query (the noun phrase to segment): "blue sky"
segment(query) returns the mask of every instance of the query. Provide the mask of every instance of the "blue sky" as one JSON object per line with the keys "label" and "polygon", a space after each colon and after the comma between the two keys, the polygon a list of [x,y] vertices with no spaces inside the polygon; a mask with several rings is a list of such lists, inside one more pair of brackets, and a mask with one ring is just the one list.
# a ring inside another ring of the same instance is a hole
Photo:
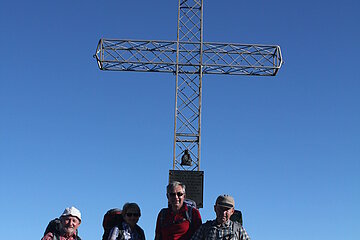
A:
{"label": "blue sky", "polygon": [[[91,240],[100,239],[103,231],[101,226],[103,214],[110,208],[121,207],[126,202],[137,202],[142,210],[141,224],[148,239],[153,239],[156,216],[159,210],[166,205],[165,188],[172,162],[175,86],[175,77],[170,74],[115,72],[100,72],[93,57],[99,38],[176,40],[177,4],[175,0],[40,1],[15,0],[2,2],[0,10],[1,43],[0,76],[0,199],[1,213],[0,228],[3,239],[40,239],[49,220],[60,215],[65,207],[73,205],[82,210],[83,220],[79,230],[83,239]],[[276,77],[216,76],[205,76],[203,82],[202,137],[201,170],[205,171],[204,207],[201,211],[203,220],[214,219],[213,204],[218,194],[227,193],[234,196],[237,208],[243,211],[245,227],[252,238],[257,240],[336,239],[356,240],[360,234],[360,110],[358,59],[360,54],[359,1],[276,1],[204,0],[204,41],[213,42],[280,44],[285,62]]]}

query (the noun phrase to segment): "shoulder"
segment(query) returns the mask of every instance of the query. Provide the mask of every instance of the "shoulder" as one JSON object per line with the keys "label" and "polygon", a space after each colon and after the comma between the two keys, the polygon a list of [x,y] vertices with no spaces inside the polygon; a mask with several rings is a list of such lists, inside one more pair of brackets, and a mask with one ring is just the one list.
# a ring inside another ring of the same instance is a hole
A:
{"label": "shoulder", "polygon": [[144,233],[144,231],[137,223],[136,225],[136,230],[140,233]]}
{"label": "shoulder", "polygon": [[170,213],[169,208],[163,208],[159,211],[158,218],[159,219],[162,221],[165,217],[166,219],[166,216]]}
{"label": "shoulder", "polygon": [[201,222],[201,217],[200,212],[197,208],[193,208],[192,210],[192,214],[193,218],[198,219],[200,219]]}
{"label": "shoulder", "polygon": [[216,225],[215,220],[207,220],[206,222],[202,224],[200,228],[203,230],[210,229],[211,227]]}
{"label": "shoulder", "polygon": [[169,212],[169,208],[162,208],[159,212],[158,216],[159,214],[159,216],[163,214],[165,214]]}
{"label": "shoulder", "polygon": [[208,220],[202,225],[206,226],[204,225],[208,226],[211,226],[216,225],[216,220]]}
{"label": "shoulder", "polygon": [[197,208],[193,207],[187,207],[193,210],[192,211],[193,213],[200,214],[200,212]]}
{"label": "shoulder", "polygon": [[54,236],[52,232],[49,232],[45,235],[44,236],[41,240],[52,240]]}
{"label": "shoulder", "polygon": [[140,226],[136,224],[136,230],[140,235],[142,240],[143,239],[144,240],[145,239],[145,235],[144,231]]}

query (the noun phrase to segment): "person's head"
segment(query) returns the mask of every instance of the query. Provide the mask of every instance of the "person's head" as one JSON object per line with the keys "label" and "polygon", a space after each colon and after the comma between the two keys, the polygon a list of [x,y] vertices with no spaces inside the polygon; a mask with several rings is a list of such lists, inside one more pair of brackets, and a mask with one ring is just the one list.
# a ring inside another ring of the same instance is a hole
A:
{"label": "person's head", "polygon": [[141,215],[140,207],[135,203],[125,203],[122,210],[122,214],[125,221],[127,223],[133,228],[137,223],[138,222]]}
{"label": "person's head", "polygon": [[185,191],[185,186],[183,183],[176,181],[172,181],[174,182],[170,182],[167,186],[167,194],[168,202],[173,211],[178,211],[183,205],[184,200],[186,196]]}
{"label": "person's head", "polygon": [[80,211],[77,208],[73,207],[69,207],[71,208],[66,208],[60,217],[61,224],[63,233],[67,236],[70,236],[77,233],[76,232],[77,228],[80,226],[81,222],[81,215]]}
{"label": "person's head", "polygon": [[234,213],[234,209],[235,203],[233,197],[229,195],[224,195],[226,194],[222,195],[221,195],[217,197],[214,207],[214,211],[215,209],[217,223],[220,224],[227,222],[230,218],[233,213]]}

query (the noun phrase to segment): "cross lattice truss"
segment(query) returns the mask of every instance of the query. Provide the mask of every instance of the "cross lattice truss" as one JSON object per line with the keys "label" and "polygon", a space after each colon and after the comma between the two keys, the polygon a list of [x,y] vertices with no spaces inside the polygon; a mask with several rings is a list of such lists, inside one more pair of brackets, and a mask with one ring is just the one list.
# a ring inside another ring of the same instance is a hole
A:
{"label": "cross lattice truss", "polygon": [[[182,63],[178,63],[179,66],[184,68],[184,73],[191,74],[199,74],[199,69],[201,66],[203,74],[220,74],[243,75],[275,76],[281,66],[282,62],[280,47],[276,46],[248,44],[216,43],[203,43],[203,49],[202,53],[203,61],[201,65],[196,61],[199,56],[200,43],[192,43],[185,42],[180,43],[184,48],[179,52],[186,61]],[[123,71],[152,72],[163,72],[176,73],[177,41],[137,40],[118,40],[100,39],[96,53],[96,56],[100,70]]]}
{"label": "cross lattice truss", "polygon": [[[244,44],[203,42],[203,33],[202,29],[203,21],[203,0],[179,0],[178,9],[178,28],[177,41],[139,40],[100,39],[95,56],[100,70],[121,71],[152,72],[164,72],[176,74],[176,90],[173,167],[174,170],[200,170],[201,122],[201,102],[202,80],[203,74],[219,74],[265,76],[275,76],[283,63],[280,47],[275,45]],[[185,165],[183,157],[187,154]]]}

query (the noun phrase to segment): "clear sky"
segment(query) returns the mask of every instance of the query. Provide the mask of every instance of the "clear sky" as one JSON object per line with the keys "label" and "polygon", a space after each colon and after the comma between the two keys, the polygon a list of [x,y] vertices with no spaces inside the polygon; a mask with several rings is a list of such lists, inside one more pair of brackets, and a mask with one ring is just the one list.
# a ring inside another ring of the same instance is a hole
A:
{"label": "clear sky", "polygon": [[[143,212],[138,224],[144,228],[147,239],[153,239],[156,216],[160,209],[166,206],[165,187],[172,164],[175,87],[175,77],[171,74],[114,72],[100,72],[93,57],[99,38],[176,40],[177,0],[36,1],[14,0],[2,1],[0,9],[0,44],[1,48],[0,69],[0,221],[1,239],[40,239],[49,220],[59,216],[65,207],[74,205],[82,211],[83,221],[79,229],[81,237],[86,240],[100,239],[103,232],[101,224],[104,213],[110,208],[121,207],[126,202],[138,202]],[[351,0],[338,1],[232,0],[213,1],[204,0],[204,41],[213,42],[280,44],[285,62],[276,77],[260,77],[205,75],[203,81],[203,93],[201,170],[205,171],[204,206],[201,210],[203,220],[214,219],[213,205],[218,194],[227,193],[233,195],[244,216],[244,226],[253,240],[294,240],[301,239],[354,240],[360,237],[360,95],[359,58],[360,54],[359,1]]]}

